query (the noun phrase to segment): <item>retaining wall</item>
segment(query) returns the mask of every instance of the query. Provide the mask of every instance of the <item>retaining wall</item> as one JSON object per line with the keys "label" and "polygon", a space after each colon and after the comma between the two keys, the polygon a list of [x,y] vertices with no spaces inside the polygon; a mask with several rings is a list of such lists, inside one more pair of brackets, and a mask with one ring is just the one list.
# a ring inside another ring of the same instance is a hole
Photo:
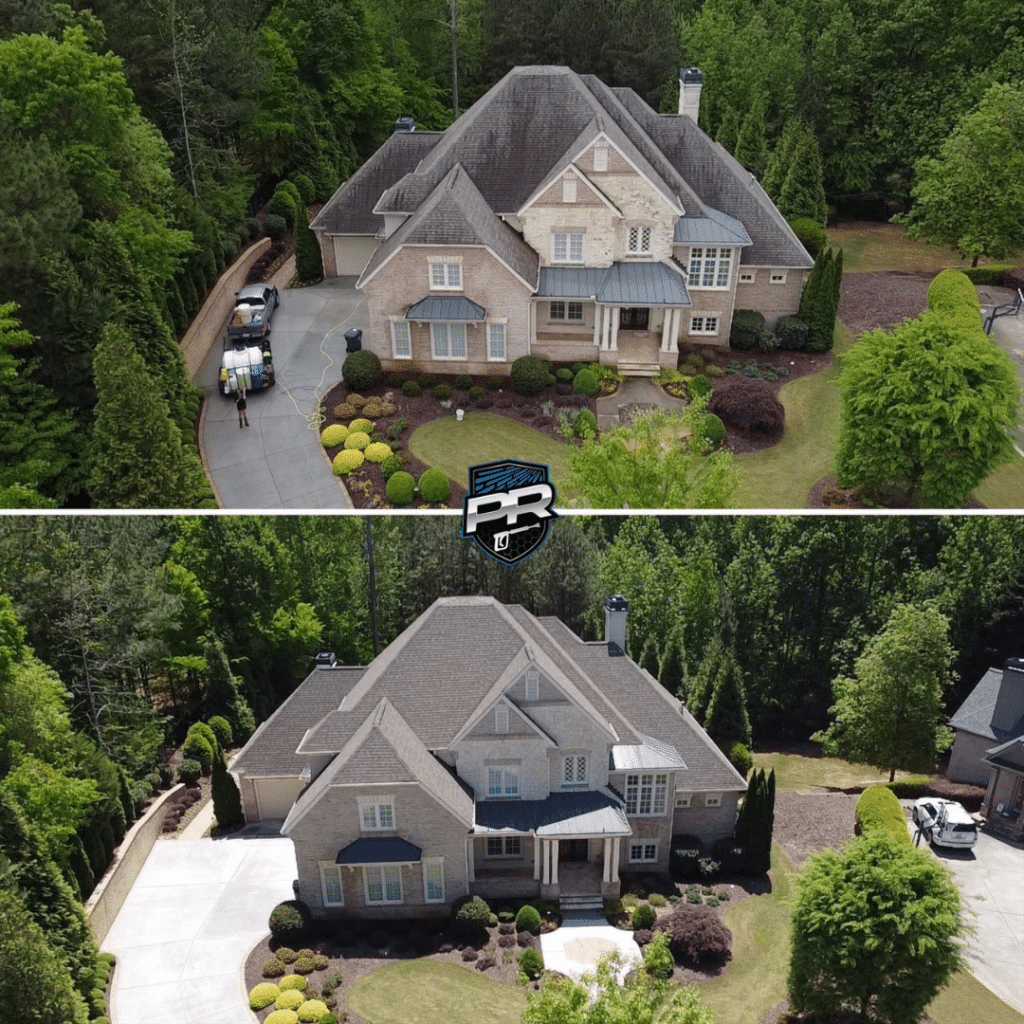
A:
{"label": "retaining wall", "polygon": [[168,801],[185,788],[183,784],[178,784],[160,797],[130,829],[115,852],[111,865],[85,904],[85,910],[98,946],[102,944],[161,832],[164,810]]}
{"label": "retaining wall", "polygon": [[194,380],[214,341],[220,337],[234,302],[235,294],[244,284],[249,271],[255,261],[271,244],[270,238],[262,238],[245,251],[231,266],[224,271],[209,294],[180,343],[180,347],[190,378]]}

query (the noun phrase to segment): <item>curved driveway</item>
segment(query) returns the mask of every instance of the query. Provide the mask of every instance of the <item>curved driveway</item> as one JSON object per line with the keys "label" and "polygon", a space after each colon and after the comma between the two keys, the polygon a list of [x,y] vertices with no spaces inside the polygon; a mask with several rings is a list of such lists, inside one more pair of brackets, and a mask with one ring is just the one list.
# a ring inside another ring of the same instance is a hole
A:
{"label": "curved driveway", "polygon": [[239,838],[157,841],[101,948],[119,957],[112,978],[112,1024],[243,1024],[252,1019],[241,970],[246,953],[267,933],[269,913],[277,903],[292,898],[292,880],[297,876],[293,842],[282,838]]}
{"label": "curved driveway", "polygon": [[220,393],[217,380],[222,348],[222,337],[215,340],[194,381],[207,395],[200,428],[200,445],[221,506],[230,509],[324,509],[352,507],[345,489],[331,471],[319,442],[319,431],[314,416],[324,395],[341,379],[341,366],[346,354],[344,333],[350,326],[365,328],[365,304],[349,278],[332,280],[307,288],[281,290],[280,305],[274,316],[271,335],[277,383],[247,396],[249,428],[239,430],[234,402]]}

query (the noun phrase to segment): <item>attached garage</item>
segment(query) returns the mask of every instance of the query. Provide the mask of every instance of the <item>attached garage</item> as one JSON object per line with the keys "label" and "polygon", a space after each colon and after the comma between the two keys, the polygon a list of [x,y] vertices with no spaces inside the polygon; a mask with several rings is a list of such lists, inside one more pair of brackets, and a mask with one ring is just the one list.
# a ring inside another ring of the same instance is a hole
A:
{"label": "attached garage", "polygon": [[287,817],[296,798],[304,785],[303,780],[296,778],[252,779],[256,796],[258,816],[261,821],[283,819]]}
{"label": "attached garage", "polygon": [[333,244],[335,258],[336,276],[354,276],[359,277],[379,244],[379,240],[373,236],[335,235],[337,236],[327,236]]}

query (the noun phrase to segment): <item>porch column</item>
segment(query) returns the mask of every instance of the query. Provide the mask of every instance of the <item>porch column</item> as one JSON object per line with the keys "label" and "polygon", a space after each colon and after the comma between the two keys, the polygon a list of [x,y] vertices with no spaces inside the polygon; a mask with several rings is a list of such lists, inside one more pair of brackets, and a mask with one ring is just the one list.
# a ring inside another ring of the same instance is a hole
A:
{"label": "porch column", "polygon": [[595,302],[594,313],[594,335],[593,340],[596,347],[601,348],[602,346],[601,327],[603,315],[603,307]]}
{"label": "porch column", "polygon": [[602,880],[605,884],[611,881],[612,841],[610,837],[606,837],[603,842],[603,873]]}
{"label": "porch column", "polygon": [[552,863],[551,866],[551,883],[558,885],[558,863],[559,839],[555,839],[550,842]]}
{"label": "porch column", "polygon": [[617,340],[619,331],[620,315],[620,307],[614,306],[610,308],[611,316],[611,325],[610,342],[609,347],[611,351],[617,351]]}
{"label": "porch column", "polygon": [[990,772],[990,777],[985,796],[980,809],[982,814],[987,817],[994,813],[994,808],[992,804],[996,786],[1001,770],[995,767]]}
{"label": "porch column", "polygon": [[610,349],[611,345],[611,307],[607,306],[601,306],[601,348],[605,350]]}
{"label": "porch column", "polygon": [[542,864],[543,844],[541,839],[537,835],[534,838],[534,880],[540,880],[542,872]]}
{"label": "porch column", "polygon": [[542,859],[543,866],[542,873],[542,883],[545,885],[549,884],[550,878],[550,854],[549,850],[550,846],[550,841],[541,841]]}
{"label": "porch column", "polygon": [[471,835],[467,841],[468,845],[467,860],[469,882],[475,881],[475,845],[474,840]]}
{"label": "porch column", "polygon": [[613,840],[612,855],[612,864],[611,877],[608,881],[615,881],[619,875],[619,863],[621,838],[616,836]]}
{"label": "porch column", "polygon": [[671,329],[667,341],[668,341],[667,352],[678,352],[678,338],[683,310],[678,307],[674,307],[670,310],[671,316]]}

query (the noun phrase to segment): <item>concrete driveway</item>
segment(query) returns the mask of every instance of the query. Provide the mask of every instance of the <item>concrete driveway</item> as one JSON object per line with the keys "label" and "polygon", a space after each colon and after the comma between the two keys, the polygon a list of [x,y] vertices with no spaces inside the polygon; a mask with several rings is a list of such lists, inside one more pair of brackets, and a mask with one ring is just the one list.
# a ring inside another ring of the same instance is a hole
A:
{"label": "concrete driveway", "polygon": [[1017,1011],[1024,1013],[1024,930],[1024,847],[981,832],[972,851],[962,851],[933,846],[932,853],[954,873],[968,920],[975,930],[967,942],[968,970],[988,988]]}
{"label": "concrete driveway", "polygon": [[352,507],[344,487],[331,472],[319,442],[319,428],[314,416],[324,395],[341,379],[341,366],[346,355],[344,332],[352,326],[365,329],[365,305],[351,278],[330,280],[309,288],[282,289],[271,332],[276,384],[247,395],[249,427],[240,430],[233,400],[220,394],[217,381],[222,349],[222,338],[215,340],[194,381],[207,395],[200,431],[200,443],[221,505],[231,509],[323,509]]}
{"label": "concrete driveway", "polygon": [[[1024,388],[1024,312],[1014,316],[998,317],[993,323],[991,336],[1009,356],[1016,366],[1019,384]],[[994,305],[1010,303],[1014,298],[1014,293],[1011,289],[982,286],[978,288],[982,311],[982,316],[986,317]],[[1011,432],[1015,446],[1020,454],[1024,457],[1024,421]],[[1024,418],[1024,408],[1021,416]]]}
{"label": "concrete driveway", "polygon": [[268,917],[275,904],[292,897],[292,880],[297,876],[293,842],[279,838],[157,841],[101,948],[118,956],[111,995],[113,1024],[242,1024],[252,1018],[241,968],[247,953],[268,930]]}

